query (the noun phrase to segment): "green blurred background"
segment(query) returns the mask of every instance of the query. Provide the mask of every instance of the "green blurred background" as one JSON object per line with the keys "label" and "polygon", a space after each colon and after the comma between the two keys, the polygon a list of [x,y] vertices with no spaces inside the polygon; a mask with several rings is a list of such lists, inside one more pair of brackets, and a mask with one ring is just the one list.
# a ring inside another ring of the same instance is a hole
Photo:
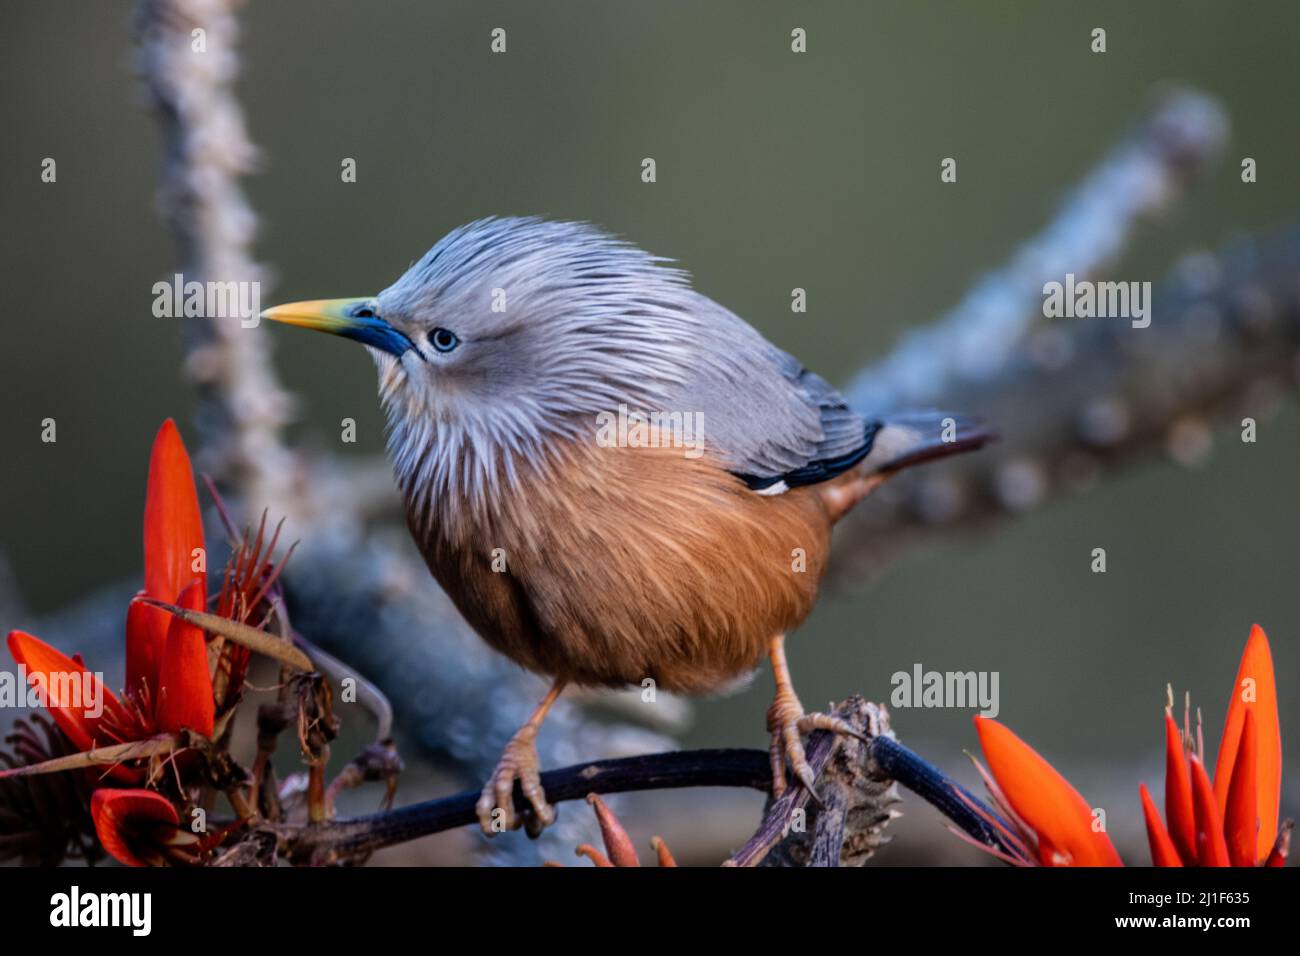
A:
{"label": "green blurred background", "polygon": [[[758,2],[357,3],[251,2],[243,16],[241,96],[264,166],[246,185],[263,223],[257,253],[279,276],[263,302],[371,293],[385,286],[453,225],[491,213],[591,219],[690,269],[701,288],[833,381],[843,381],[910,325],[932,320],[1049,218],[1061,196],[1128,127],[1163,83],[1187,83],[1222,98],[1233,120],[1227,159],[1163,223],[1144,226],[1115,277],[1157,281],[1180,253],[1288,222],[1300,214],[1300,84],[1296,83],[1300,3],[1154,3]],[[829,595],[790,647],[798,688],[811,707],[856,691],[884,699],[894,670],[1000,670],[1002,718],[1052,758],[1089,797],[1113,791],[1132,801],[1113,813],[1137,825],[1136,773],[1156,784],[1165,682],[1203,703],[1213,748],[1241,647],[1254,620],[1268,628],[1278,666],[1289,766],[1300,756],[1300,690],[1295,679],[1300,597],[1290,551],[1300,536],[1298,410],[1293,398],[1249,446],[1227,431],[1207,465],[1191,471],[1158,461],[985,536],[913,554],[862,587]],[[2,340],[0,347],[0,547],[32,612],[51,611],[95,586],[137,574],[146,453],[160,419],[174,415],[187,430],[195,398],[180,376],[177,323],[151,316],[152,284],[176,266],[171,239],[154,212],[158,136],[132,71],[131,4],[10,0],[0,45]],[[383,446],[372,363],[336,340],[273,331],[284,379],[302,398],[301,437],[334,444],[341,417],[356,418],[360,440],[337,454],[371,456]],[[767,677],[739,695],[700,704],[691,744],[762,745]],[[942,766],[956,768],[975,739],[965,712],[897,711],[898,732]],[[1088,553],[1107,547],[1109,574],[1089,573]],[[940,184],[939,161],[958,158],[958,184]],[[1240,157],[1258,160],[1259,183],[1240,183]],[[489,31],[508,30],[508,54],[489,53]],[[793,286],[808,289],[808,314],[789,311]],[[808,54],[790,53],[792,27],[807,29]],[[1089,31],[1107,29],[1108,53],[1090,53]],[[58,184],[39,181],[44,156],[58,160]],[[40,442],[42,418],[58,420],[58,444]],[[658,183],[640,182],[640,160],[657,159]],[[357,159],[358,182],[340,182],[341,158]],[[1300,811],[1293,785],[1283,811]]]}

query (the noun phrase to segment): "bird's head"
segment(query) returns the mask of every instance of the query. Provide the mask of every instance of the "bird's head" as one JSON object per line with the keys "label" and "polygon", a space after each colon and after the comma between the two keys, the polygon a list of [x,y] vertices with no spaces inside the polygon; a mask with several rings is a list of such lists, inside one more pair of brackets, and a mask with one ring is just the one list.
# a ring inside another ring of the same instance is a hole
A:
{"label": "bird's head", "polygon": [[434,494],[481,493],[495,480],[513,477],[521,460],[536,460],[556,436],[595,435],[595,416],[627,402],[649,408],[688,374],[689,357],[699,340],[694,296],[684,272],[587,224],[514,218],[493,218],[476,221],[449,233],[387,289],[371,297],[307,301],[278,306],[261,314],[269,320],[332,333],[364,344],[379,366],[381,396],[390,422],[389,447],[400,482],[409,495],[417,487]]}

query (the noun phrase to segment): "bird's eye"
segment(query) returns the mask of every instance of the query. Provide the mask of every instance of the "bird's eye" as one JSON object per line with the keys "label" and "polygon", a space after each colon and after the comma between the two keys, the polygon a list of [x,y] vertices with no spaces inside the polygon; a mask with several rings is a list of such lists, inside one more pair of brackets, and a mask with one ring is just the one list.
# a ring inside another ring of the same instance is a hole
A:
{"label": "bird's eye", "polygon": [[354,318],[365,319],[372,319],[376,317],[376,313],[373,307],[366,305],[362,305],[353,310],[352,315]]}
{"label": "bird's eye", "polygon": [[438,352],[445,353],[449,352],[456,348],[461,340],[452,332],[444,328],[436,328],[429,333],[429,340],[433,346]]}

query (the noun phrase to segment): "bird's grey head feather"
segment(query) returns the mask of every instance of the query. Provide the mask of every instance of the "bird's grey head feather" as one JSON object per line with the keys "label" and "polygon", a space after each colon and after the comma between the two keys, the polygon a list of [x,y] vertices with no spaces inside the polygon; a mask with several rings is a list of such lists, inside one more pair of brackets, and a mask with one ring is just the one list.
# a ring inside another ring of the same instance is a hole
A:
{"label": "bird's grey head feather", "polygon": [[[389,420],[389,446],[398,480],[417,512],[429,515],[440,500],[482,504],[497,481],[513,481],[522,463],[545,467],[545,450],[550,440],[593,430],[595,416],[626,403],[656,409],[683,384],[699,341],[698,299],[683,271],[590,225],[525,218],[487,218],[453,230],[375,300],[384,320],[410,337],[419,352],[396,357],[371,349],[380,370],[381,394]],[[440,328],[453,333],[460,343],[448,352],[438,352],[429,338]]]}

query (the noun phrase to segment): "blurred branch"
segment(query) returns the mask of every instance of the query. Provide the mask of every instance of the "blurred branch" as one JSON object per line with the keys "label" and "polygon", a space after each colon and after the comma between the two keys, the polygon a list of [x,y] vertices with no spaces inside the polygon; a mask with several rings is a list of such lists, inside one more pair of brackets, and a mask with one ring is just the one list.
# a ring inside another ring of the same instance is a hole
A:
{"label": "blurred branch", "polygon": [[876,569],[915,543],[966,528],[987,529],[1063,493],[1085,488],[1162,450],[1186,465],[1207,455],[1215,420],[1268,417],[1296,381],[1300,320],[1300,227],[1262,238],[1241,238],[1217,254],[1188,254],[1153,292],[1150,327],[1135,328],[1125,319],[1043,319],[1043,285],[1071,274],[1086,279],[1113,263],[1137,222],[1167,208],[1188,181],[1222,152],[1227,120],[1215,102],[1197,93],[1179,92],[1167,98],[1066,200],[1047,229],[1019,249],[1009,264],[980,280],[956,308],[932,327],[909,333],[889,356],[860,372],[846,393],[857,407],[880,411],[907,403],[942,407],[982,416],[998,430],[1003,440],[981,452],[901,475],[844,520],[836,544],[835,574],[840,578]]}
{"label": "blurred branch", "polygon": [[981,278],[952,311],[927,328],[909,331],[886,358],[861,370],[844,391],[850,405],[873,412],[936,401],[970,383],[989,381],[1004,373],[1036,317],[1041,317],[1044,284],[1072,272],[1082,280],[1117,260],[1138,223],[1166,210],[1182,195],[1184,186],[1221,156],[1227,133],[1227,116],[1215,100],[1193,91],[1179,91],[1163,97],[1128,137],[1110,151],[1068,196],[1044,231],[1022,245],[1007,264]]}
{"label": "blurred branch", "polygon": [[1012,350],[998,377],[934,396],[934,404],[982,415],[1000,431],[1003,440],[977,454],[901,477],[858,508],[844,523],[837,546],[846,566],[880,565],[912,543],[964,528],[987,528],[998,519],[1020,515],[1056,495],[1088,488],[1103,478],[1163,451],[1182,464],[1196,464],[1210,452],[1215,421],[1267,420],[1297,381],[1300,333],[1300,228],[1293,227],[1265,240],[1242,239],[1217,255],[1189,255],[1154,292],[1151,327],[1139,329],[1120,319],[1076,319],[1035,332]]}
{"label": "blurred branch", "polygon": [[[233,87],[239,73],[237,0],[143,0],[135,21],[139,72],[149,93],[162,136],[158,207],[176,239],[185,281],[243,281],[264,289],[266,274],[250,253],[258,222],[240,187],[239,178],[252,170],[256,158]],[[239,489],[247,498],[284,515],[294,513],[293,460],[281,441],[281,430],[290,418],[291,402],[272,368],[268,337],[245,330],[238,319],[210,317],[185,323],[185,372],[198,388],[200,401],[197,419],[203,441],[200,462],[223,486]]]}

